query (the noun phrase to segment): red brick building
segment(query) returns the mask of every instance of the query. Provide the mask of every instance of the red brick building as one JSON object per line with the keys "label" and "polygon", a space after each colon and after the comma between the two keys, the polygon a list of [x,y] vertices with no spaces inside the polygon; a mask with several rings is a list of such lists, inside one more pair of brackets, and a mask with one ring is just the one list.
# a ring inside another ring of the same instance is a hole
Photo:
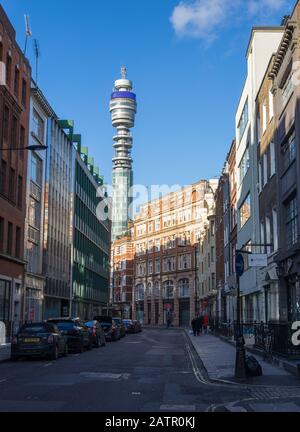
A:
{"label": "red brick building", "polygon": [[0,321],[7,323],[7,329],[11,329],[10,321],[22,319],[22,305],[21,299],[24,276],[24,229],[26,209],[26,196],[27,152],[11,150],[15,148],[25,148],[28,144],[31,69],[29,63],[23,54],[15,39],[15,31],[2,7],[0,6],[0,145],[0,273]]}

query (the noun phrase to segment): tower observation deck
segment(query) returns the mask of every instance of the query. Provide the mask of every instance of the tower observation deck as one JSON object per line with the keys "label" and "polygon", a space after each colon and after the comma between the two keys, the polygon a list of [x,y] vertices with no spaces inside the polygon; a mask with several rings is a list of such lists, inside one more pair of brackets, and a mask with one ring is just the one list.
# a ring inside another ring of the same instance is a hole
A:
{"label": "tower observation deck", "polygon": [[113,127],[116,128],[116,134],[113,138],[114,142],[113,146],[115,150],[115,154],[113,160],[112,184],[113,188],[112,207],[112,241],[127,231],[129,220],[132,216],[129,211],[132,200],[130,194],[130,190],[133,185],[133,176],[132,165],[133,161],[131,156],[132,142],[132,136],[129,130],[134,127],[137,108],[136,95],[132,92],[133,86],[133,82],[127,79],[127,71],[125,67],[121,68],[121,79],[115,80],[115,85],[110,102],[110,109]]}

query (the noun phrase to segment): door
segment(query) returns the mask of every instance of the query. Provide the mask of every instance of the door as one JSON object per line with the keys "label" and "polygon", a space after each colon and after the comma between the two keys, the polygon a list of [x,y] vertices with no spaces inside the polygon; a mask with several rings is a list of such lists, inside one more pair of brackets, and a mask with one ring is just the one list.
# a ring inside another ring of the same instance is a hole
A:
{"label": "door", "polygon": [[189,309],[182,309],[180,312],[180,323],[179,323],[181,327],[189,327],[190,325],[190,313]]}

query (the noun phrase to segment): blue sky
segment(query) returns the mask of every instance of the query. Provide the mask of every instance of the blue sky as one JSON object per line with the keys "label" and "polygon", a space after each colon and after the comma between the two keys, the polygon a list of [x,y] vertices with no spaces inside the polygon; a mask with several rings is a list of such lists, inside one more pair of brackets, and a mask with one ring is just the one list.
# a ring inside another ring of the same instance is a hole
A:
{"label": "blue sky", "polygon": [[27,53],[34,67],[32,42],[34,38],[38,39],[41,52],[39,85],[59,117],[75,120],[76,133],[83,134],[83,144],[88,146],[107,182],[111,181],[113,131],[110,120],[109,100],[114,80],[118,78],[121,65],[125,64],[128,69],[129,78],[133,80],[139,103],[134,134],[134,183],[147,185],[156,184],[188,184],[203,178],[213,178],[219,175],[234,134],[234,116],[246,71],[245,53],[252,25],[279,25],[283,15],[290,14],[295,0],[171,0],[1,0],[2,4],[17,31],[17,38],[22,48],[24,44],[24,14],[30,14],[33,37],[29,42]]}

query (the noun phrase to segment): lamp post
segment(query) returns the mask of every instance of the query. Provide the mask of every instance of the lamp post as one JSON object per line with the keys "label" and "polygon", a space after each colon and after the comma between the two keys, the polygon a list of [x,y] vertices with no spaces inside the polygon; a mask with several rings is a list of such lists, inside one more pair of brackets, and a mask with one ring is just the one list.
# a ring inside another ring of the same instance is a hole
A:
{"label": "lamp post", "polygon": [[22,148],[0,148],[0,151],[9,151],[7,152],[14,151],[37,151],[41,150],[43,151],[48,149],[48,146],[40,145],[32,145]]}

